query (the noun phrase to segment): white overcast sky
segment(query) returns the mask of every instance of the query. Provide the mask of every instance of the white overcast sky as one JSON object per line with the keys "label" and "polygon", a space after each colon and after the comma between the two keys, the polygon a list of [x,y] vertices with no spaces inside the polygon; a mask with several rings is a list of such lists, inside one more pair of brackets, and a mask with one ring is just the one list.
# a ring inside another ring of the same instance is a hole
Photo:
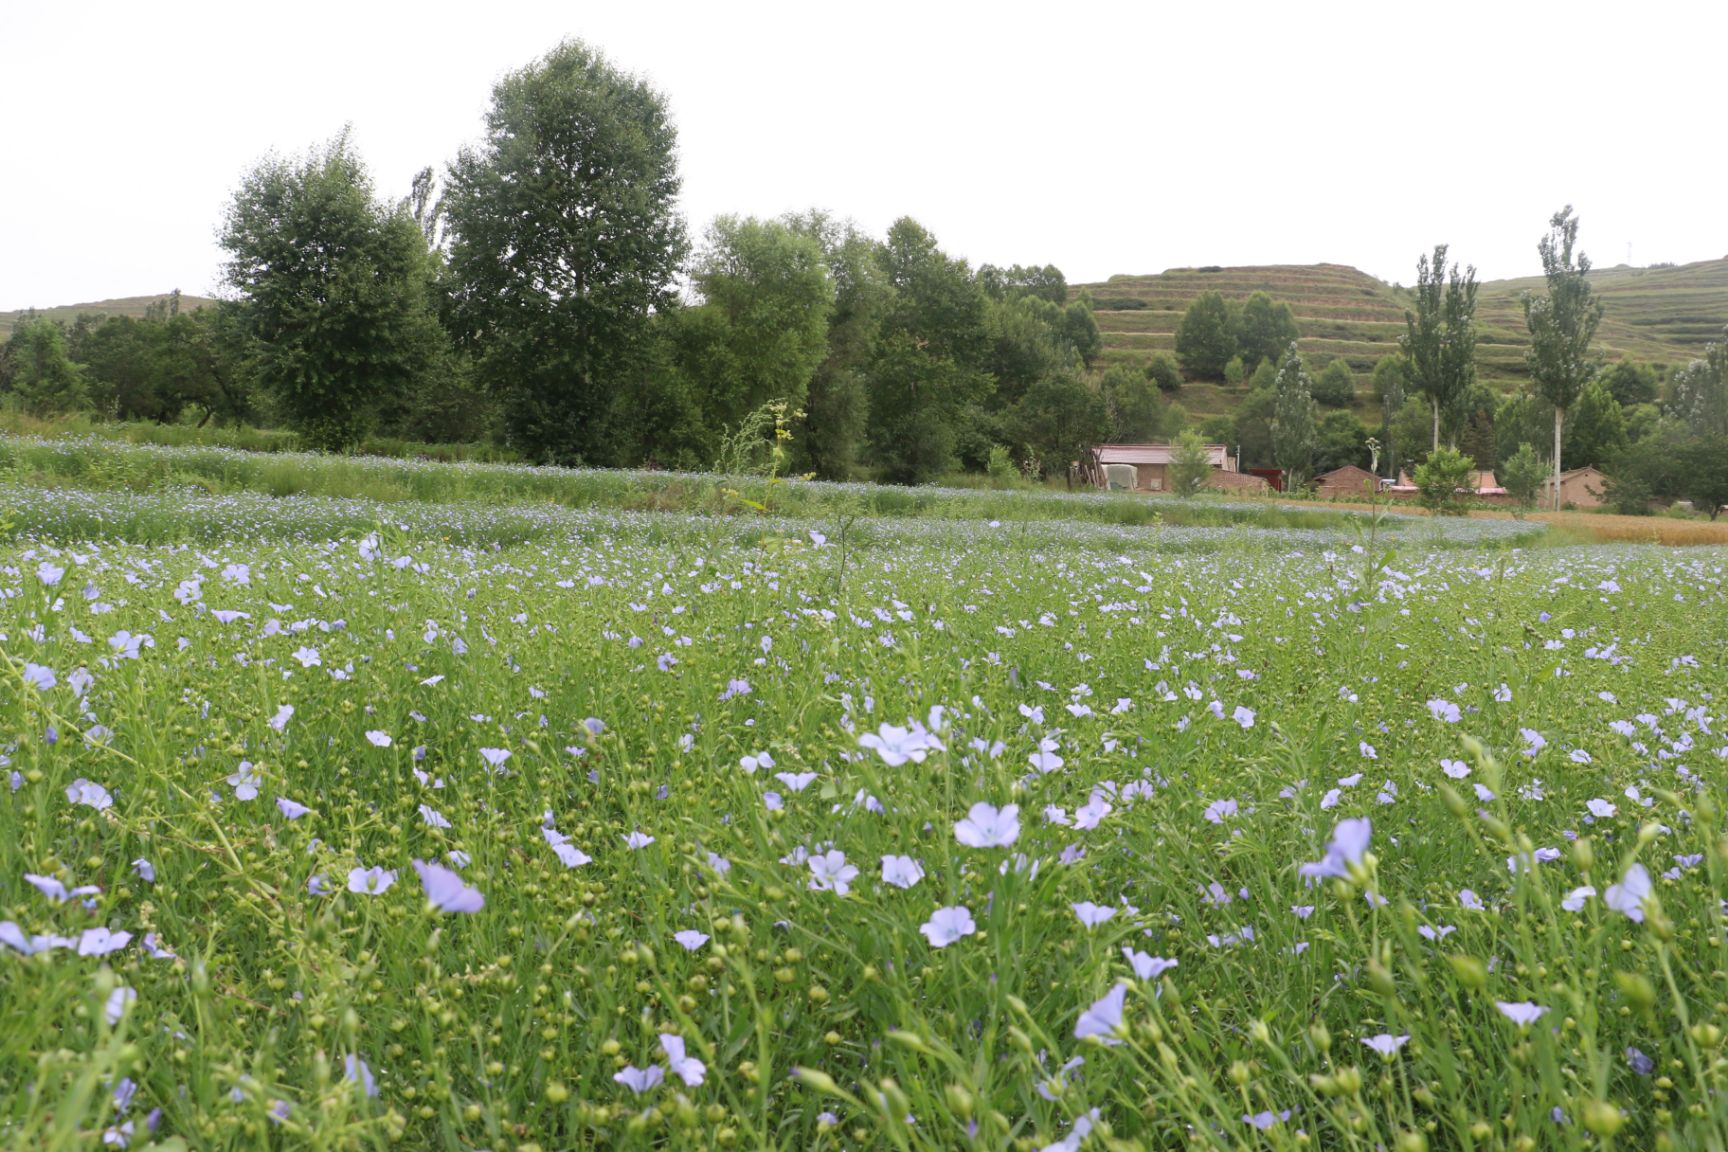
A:
{"label": "white overcast sky", "polygon": [[895,217],[911,214],[972,263],[1056,263],[1074,283],[1186,265],[1339,262],[1407,284],[1418,253],[1441,241],[1491,279],[1539,272],[1534,246],[1553,210],[1570,201],[1582,216],[1582,245],[1599,264],[1680,262],[1728,255],[1726,3],[1330,3],[912,4],[549,2],[131,3],[11,5],[0,25],[0,106],[7,110],[0,178],[0,310],[218,287],[217,221],[242,172],[268,150],[299,152],[350,124],[382,194],[401,195],[419,166],[441,165],[478,134],[493,82],[568,37],[583,38],[666,93],[679,130],[684,209],[697,235],[717,213],[771,215],[817,205],[880,233]]}

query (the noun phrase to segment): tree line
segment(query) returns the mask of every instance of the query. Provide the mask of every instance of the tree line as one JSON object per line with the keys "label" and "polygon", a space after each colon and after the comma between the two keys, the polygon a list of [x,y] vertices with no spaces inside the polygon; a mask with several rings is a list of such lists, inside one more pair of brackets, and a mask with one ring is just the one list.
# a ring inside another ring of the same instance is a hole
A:
{"label": "tree line", "polygon": [[[291,426],[309,447],[346,451],[375,431],[434,442],[498,438],[525,459],[563,464],[705,468],[789,436],[790,467],[824,477],[926,482],[960,466],[982,470],[1005,459],[1032,473],[1063,471],[1084,445],[1111,437],[1115,421],[1162,419],[1157,388],[1143,380],[1108,399],[1090,373],[1103,346],[1089,297],[1072,295],[1055,266],[970,267],[912,218],[895,221],[880,238],[817,210],[775,219],[721,216],[694,240],[677,210],[676,139],[664,96],[584,44],[568,41],[495,86],[482,138],[438,172],[426,168],[400,200],[381,196],[347,132],[301,156],[268,156],[244,174],[220,226],[227,300],[192,315],[24,322],[0,359],[0,384],[43,415],[85,408],[128,419],[261,419]],[[196,346],[200,361],[175,359],[175,350]]]}
{"label": "tree line", "polygon": [[[225,297],[217,307],[184,312],[171,297],[140,318],[83,316],[68,325],[28,315],[0,351],[0,391],[38,415],[87,410],[116,419],[284,424],[312,448],[349,451],[372,433],[425,442],[498,442],[526,460],[595,466],[754,467],[767,458],[820,477],[924,483],[956,468],[1006,474],[1059,475],[1093,443],[1179,438],[1230,443],[1246,466],[1278,466],[1298,481],[1349,463],[1395,474],[1450,449],[1488,469],[1534,453],[1557,476],[1565,464],[1611,468],[1624,505],[1685,496],[1709,505],[1706,478],[1720,474],[1721,350],[1671,373],[1603,361],[1592,345],[1600,313],[1570,207],[1554,217],[1539,244],[1547,288],[1526,298],[1531,387],[1502,397],[1475,378],[1475,268],[1457,265],[1444,244],[1421,257],[1401,349],[1372,369],[1377,429],[1356,416],[1356,377],[1343,358],[1312,366],[1297,353],[1300,328],[1289,304],[1257,292],[1239,303],[1205,292],[1182,315],[1173,357],[1105,364],[1092,302],[1052,266],[970,267],[910,217],[876,237],[819,210],[767,219],[723,215],[693,239],[679,213],[675,134],[664,96],[584,44],[570,40],[495,85],[482,138],[441,169],[425,168],[402,197],[381,196],[347,132],[298,156],[270,155],[244,173],[220,224]],[[1247,386],[1234,412],[1195,423],[1177,399],[1186,379]]]}

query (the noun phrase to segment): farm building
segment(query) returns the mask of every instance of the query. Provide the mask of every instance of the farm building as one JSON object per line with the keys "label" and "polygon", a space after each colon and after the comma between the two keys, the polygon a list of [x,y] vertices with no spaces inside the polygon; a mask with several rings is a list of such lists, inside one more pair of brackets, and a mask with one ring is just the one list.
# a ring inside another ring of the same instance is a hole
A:
{"label": "farm building", "polygon": [[[1091,449],[1090,467],[1083,467],[1087,480],[1095,486],[1116,489],[1147,491],[1169,491],[1169,468],[1176,450],[1172,444],[1112,444],[1097,446]],[[1215,473],[1237,474],[1236,462],[1222,443],[1205,446]]]}
{"label": "farm building", "polygon": [[[1605,503],[1607,477],[1593,465],[1562,472],[1560,478],[1561,506],[1581,509],[1592,509],[1600,507]],[[1551,507],[1553,499],[1553,480],[1551,476],[1542,483],[1540,500],[1541,505]]]}
{"label": "farm building", "polygon": [[1373,473],[1353,465],[1347,465],[1316,477],[1314,481],[1317,495],[1321,497],[1347,497],[1371,495],[1379,490],[1379,478]]}

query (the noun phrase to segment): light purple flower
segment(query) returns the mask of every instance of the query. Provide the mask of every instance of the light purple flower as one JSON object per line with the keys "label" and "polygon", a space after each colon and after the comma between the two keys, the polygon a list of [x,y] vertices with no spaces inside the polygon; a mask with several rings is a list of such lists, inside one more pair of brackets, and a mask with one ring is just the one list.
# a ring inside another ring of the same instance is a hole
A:
{"label": "light purple flower", "polygon": [[418,807],[420,817],[427,826],[440,829],[447,829],[452,827],[451,822],[439,812],[423,802]]}
{"label": "light purple flower", "polygon": [[1011,804],[999,809],[984,801],[971,806],[968,816],[955,824],[955,832],[958,842],[965,846],[975,848],[1008,847],[1019,837],[1018,805]]}
{"label": "light purple flower", "polygon": [[836,849],[823,854],[810,856],[807,863],[812,875],[808,887],[815,891],[834,891],[838,896],[848,895],[850,882],[859,875],[859,869],[847,863],[844,854]]}
{"label": "light purple flower", "polygon": [[1547,1007],[1528,1002],[1506,1002],[1496,1001],[1496,1007],[1501,1013],[1520,1027],[1526,1027],[1533,1023],[1549,1011]]}
{"label": "light purple flower", "polygon": [[687,1055],[684,1038],[671,1034],[659,1034],[660,1045],[667,1058],[668,1066],[672,1074],[676,1075],[689,1087],[698,1087],[705,1081],[705,1065],[700,1061]]}
{"label": "light purple flower", "polygon": [[1239,810],[1238,802],[1232,798],[1211,802],[1203,812],[1204,819],[1215,824],[1221,824],[1228,818],[1235,816]]}
{"label": "light purple flower", "polygon": [[476,913],[484,907],[485,899],[479,891],[465,884],[459,874],[438,864],[414,859],[413,864],[420,877],[424,891],[431,906],[440,911],[455,913]]}
{"label": "light purple flower", "polygon": [[638,830],[631,833],[624,837],[627,847],[633,850],[640,850],[655,842],[655,837],[642,833]]}
{"label": "light purple flower", "polygon": [[310,808],[287,797],[277,797],[276,804],[283,816],[290,821],[297,820],[311,813]]}
{"label": "light purple flower", "polygon": [[377,748],[390,748],[393,744],[393,738],[387,733],[381,730],[370,730],[365,733],[367,741]]}
{"label": "light purple flower", "polygon": [[58,878],[34,874],[25,874],[24,879],[45,896],[56,903],[63,903],[75,897],[100,894],[100,888],[93,885],[81,886],[69,889]]}
{"label": "light purple flower", "polygon": [[296,711],[293,705],[283,704],[268,723],[269,727],[278,732],[282,732]]}
{"label": "light purple flower", "polygon": [[628,1064],[625,1068],[614,1074],[613,1080],[628,1088],[635,1094],[639,1095],[649,1091],[658,1086],[664,1078],[664,1070],[658,1065],[652,1065],[646,1069],[638,1069]]}
{"label": "light purple flower", "polygon": [[907,856],[888,855],[883,857],[881,862],[882,878],[884,882],[902,889],[910,889],[920,882],[924,875],[922,867],[914,858]]}
{"label": "light purple flower", "polygon": [[1592,886],[1587,885],[1574,888],[1561,902],[1562,908],[1568,912],[1577,912],[1584,907],[1588,899],[1597,895],[1597,890]]}
{"label": "light purple flower", "polygon": [[480,754],[489,766],[495,770],[500,769],[510,759],[512,754],[509,750],[497,748],[480,748]]}
{"label": "light purple flower", "polygon": [[1645,918],[1643,903],[1652,892],[1652,884],[1647,869],[1640,863],[1634,863],[1627,870],[1620,883],[1609,886],[1603,900],[1608,907],[1623,914],[1635,922],[1642,923]]}
{"label": "light purple flower", "polygon": [[125,986],[116,986],[109,995],[104,1006],[105,1017],[110,1026],[117,1025],[123,1017],[130,1006],[137,998],[137,993],[132,988]]}
{"label": "light purple flower", "polygon": [[1434,718],[1443,722],[1454,724],[1458,723],[1461,717],[1461,712],[1458,704],[1442,699],[1432,699],[1427,702],[1427,706]]}
{"label": "light purple flower", "polygon": [[941,742],[921,726],[914,722],[905,727],[882,723],[876,733],[867,733],[859,738],[860,746],[875,750],[884,763],[891,767],[901,766],[910,761],[922,763],[930,750],[943,750]]}
{"label": "light purple flower", "polygon": [[244,802],[254,800],[258,794],[262,779],[249,761],[241,761],[236,772],[226,777],[226,782],[233,787],[236,799]]}
{"label": "light purple flower", "polygon": [[39,691],[45,692],[55,687],[57,683],[55,673],[48,667],[26,661],[23,674],[24,680]]}
{"label": "light purple flower", "polygon": [[1360,1042],[1383,1057],[1389,1058],[1397,1053],[1410,1039],[1409,1035],[1380,1034],[1372,1037],[1365,1038]]}
{"label": "light purple flower", "polygon": [[347,879],[348,890],[357,894],[378,895],[388,890],[395,882],[397,878],[396,872],[377,866],[371,868],[357,867],[351,869]]}
{"label": "light purple flower", "polygon": [[375,1078],[368,1064],[352,1052],[345,1056],[344,1065],[345,1069],[344,1080],[361,1086],[367,1097],[378,1097],[378,1089]]}
{"label": "light purple flower", "polygon": [[113,803],[112,796],[105,787],[80,777],[67,787],[66,792],[69,801],[75,805],[84,805],[100,811],[110,808]]}
{"label": "light purple flower", "polygon": [[107,927],[97,927],[84,930],[79,939],[76,953],[81,956],[104,956],[123,949],[131,938],[130,932],[111,932]]}
{"label": "light purple flower", "polygon": [[707,934],[689,929],[674,932],[674,940],[687,951],[696,951],[703,947],[710,938]]}
{"label": "light purple flower", "polygon": [[1088,901],[1071,904],[1072,909],[1081,923],[1088,928],[1093,928],[1103,923],[1115,915],[1116,909],[1111,906],[1101,906]]}
{"label": "light purple flower", "polygon": [[1129,962],[1138,978],[1142,980],[1155,980],[1165,972],[1178,966],[1178,961],[1149,955],[1123,946],[1122,951]]}
{"label": "light purple flower", "polygon": [[928,920],[920,929],[932,947],[943,948],[975,932],[976,925],[969,910],[963,906],[937,908]]}
{"label": "light purple flower", "polygon": [[1117,983],[1107,994],[1081,1013],[1074,1031],[1075,1039],[1084,1039],[1090,1036],[1100,1037],[1106,1045],[1121,1043],[1113,1034],[1122,1026],[1127,984]]}
{"label": "light purple flower", "polygon": [[146,858],[141,857],[132,862],[132,867],[136,875],[146,882],[155,883],[156,873],[153,864]]}
{"label": "light purple flower", "polygon": [[4,945],[25,956],[34,955],[36,948],[32,941],[13,920],[0,921],[0,945]]}
{"label": "light purple flower", "polygon": [[1319,862],[1303,864],[1299,869],[1300,875],[1311,881],[1329,877],[1343,878],[1348,876],[1349,865],[1359,864],[1369,844],[1371,835],[1371,822],[1367,817],[1342,820],[1335,826],[1332,838],[1324,858]]}
{"label": "light purple flower", "polygon": [[567,869],[577,868],[592,861],[590,856],[566,841],[561,840],[552,844],[553,850]]}

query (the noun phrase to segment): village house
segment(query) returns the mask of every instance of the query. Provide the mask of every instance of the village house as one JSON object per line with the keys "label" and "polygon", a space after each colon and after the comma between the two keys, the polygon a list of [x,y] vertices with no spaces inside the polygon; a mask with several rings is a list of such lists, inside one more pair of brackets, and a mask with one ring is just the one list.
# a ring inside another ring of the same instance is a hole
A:
{"label": "village house", "polygon": [[1316,494],[1323,498],[1341,498],[1371,496],[1379,492],[1380,478],[1373,473],[1354,465],[1347,465],[1316,477],[1314,481]]}
{"label": "village house", "polygon": [[[1176,450],[1172,444],[1109,444],[1091,448],[1091,459],[1080,466],[1084,479],[1093,486],[1117,490],[1161,492],[1170,490],[1170,469]],[[1257,492],[1267,490],[1265,480],[1241,473],[1225,444],[1210,444],[1205,447],[1213,470],[1206,486],[1229,491]]]}
{"label": "village house", "polygon": [[[1593,465],[1561,472],[1560,481],[1561,506],[1579,509],[1593,509],[1601,507],[1606,501],[1606,476]],[[1545,479],[1540,490],[1539,503],[1545,507],[1553,507],[1554,482],[1551,476]]]}

